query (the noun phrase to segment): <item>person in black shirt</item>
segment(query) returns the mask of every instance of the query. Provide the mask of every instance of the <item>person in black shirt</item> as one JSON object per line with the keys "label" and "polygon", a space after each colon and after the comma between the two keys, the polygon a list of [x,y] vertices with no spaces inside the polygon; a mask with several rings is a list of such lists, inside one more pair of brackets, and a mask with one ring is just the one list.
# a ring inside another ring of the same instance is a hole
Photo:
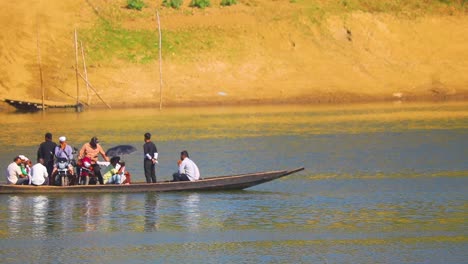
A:
{"label": "person in black shirt", "polygon": [[144,134],[144,138],[145,144],[143,145],[144,155],[144,170],[147,183],[156,183],[156,181],[155,164],[157,163],[158,155],[157,149],[155,145],[151,140],[151,135],[150,133],[146,133]]}
{"label": "person in black shirt", "polygon": [[54,152],[57,145],[56,143],[52,141],[52,134],[48,132],[48,133],[45,134],[45,141],[42,143],[40,145],[37,152],[37,160],[42,159],[44,160],[44,164],[47,169],[48,175],[52,175],[52,173],[54,166]]}

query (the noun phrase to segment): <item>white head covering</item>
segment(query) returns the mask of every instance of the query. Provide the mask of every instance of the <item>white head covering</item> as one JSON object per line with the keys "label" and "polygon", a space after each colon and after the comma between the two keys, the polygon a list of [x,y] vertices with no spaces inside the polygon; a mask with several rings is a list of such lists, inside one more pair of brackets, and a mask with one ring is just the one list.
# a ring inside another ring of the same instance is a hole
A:
{"label": "white head covering", "polygon": [[29,160],[26,156],[22,155],[17,156],[22,160],[24,161],[28,161]]}
{"label": "white head covering", "polygon": [[59,136],[59,141],[61,142],[65,142],[66,141],[66,137],[65,136],[61,136],[60,138]]}

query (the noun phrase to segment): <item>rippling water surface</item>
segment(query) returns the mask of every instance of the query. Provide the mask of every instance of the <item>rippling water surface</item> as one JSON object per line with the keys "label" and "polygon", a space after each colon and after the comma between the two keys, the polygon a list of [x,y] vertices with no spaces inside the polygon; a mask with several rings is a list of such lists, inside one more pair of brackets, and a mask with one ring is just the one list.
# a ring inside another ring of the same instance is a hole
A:
{"label": "rippling water surface", "polygon": [[45,132],[50,131],[56,137],[66,134],[70,144],[78,148],[96,134],[105,149],[120,144],[131,144],[138,148],[137,152],[123,157],[136,180],[143,180],[142,159],[143,134],[148,131],[153,133],[160,155],[160,163],[157,170],[158,180],[167,180],[173,171],[180,150],[187,149],[205,177],[305,166],[307,171],[242,191],[234,192],[36,195],[0,195],[0,249],[1,263],[146,263],[162,262],[201,263],[466,263],[468,247],[468,105],[460,103],[420,104],[332,106],[282,106],[268,107],[167,109],[162,111],[147,109],[113,110],[93,110],[78,114],[72,113],[20,114],[0,112],[0,162],[5,169],[14,155],[23,154],[33,158]]}

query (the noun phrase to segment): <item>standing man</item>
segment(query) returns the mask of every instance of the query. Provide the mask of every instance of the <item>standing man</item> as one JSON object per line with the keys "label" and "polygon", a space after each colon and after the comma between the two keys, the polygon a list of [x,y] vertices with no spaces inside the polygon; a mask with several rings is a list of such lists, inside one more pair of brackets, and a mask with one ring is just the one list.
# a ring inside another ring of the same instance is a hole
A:
{"label": "standing man", "polygon": [[6,174],[7,182],[7,184],[20,185],[27,185],[29,184],[29,180],[28,176],[23,175],[22,170],[21,172],[20,164],[23,162],[19,156],[14,158],[13,162],[8,166]]}
{"label": "standing man", "polygon": [[194,181],[199,180],[200,177],[200,173],[198,168],[196,164],[190,159],[189,160],[189,155],[187,151],[185,150],[183,151],[182,151],[180,155],[180,159],[177,163],[179,168],[177,172],[173,174],[173,181]]}
{"label": "standing man", "polygon": [[158,155],[157,149],[155,145],[151,140],[151,134],[147,132],[147,133],[144,134],[144,140],[145,142],[143,146],[144,154],[144,170],[147,183],[156,183],[155,164],[157,163]]}
{"label": "standing man", "polygon": [[[43,159],[44,161],[43,165],[44,164],[47,169],[48,176],[49,175],[51,175],[53,170],[54,164],[54,154],[55,148],[57,145],[56,143],[52,141],[52,134],[48,132],[48,133],[45,134],[45,142],[41,143],[37,152],[37,159]],[[52,185],[52,181],[50,181],[49,184]]]}
{"label": "standing man", "polygon": [[31,181],[32,185],[38,186],[42,185],[47,184],[46,179],[47,179],[49,174],[48,175],[47,169],[44,165],[44,159],[40,158],[38,159],[38,163],[33,166],[32,167],[31,171],[32,179]]}
{"label": "standing man", "polygon": [[93,136],[95,137],[92,137],[89,143],[85,143],[82,147],[79,153],[79,158],[80,160],[85,157],[88,157],[91,161],[91,165],[92,163],[94,173],[98,180],[101,185],[104,184],[103,178],[101,173],[99,164],[98,163],[98,155],[100,154],[103,158],[105,161],[109,162],[110,160],[105,153],[104,149],[101,146],[97,137]]}

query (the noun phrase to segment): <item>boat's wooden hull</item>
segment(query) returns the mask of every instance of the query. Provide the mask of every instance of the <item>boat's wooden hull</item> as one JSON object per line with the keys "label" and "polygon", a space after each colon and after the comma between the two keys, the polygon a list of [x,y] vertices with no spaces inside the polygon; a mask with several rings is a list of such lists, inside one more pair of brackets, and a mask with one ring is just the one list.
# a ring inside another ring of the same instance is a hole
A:
{"label": "boat's wooden hull", "polygon": [[[18,112],[36,112],[42,110],[43,107],[42,102],[36,100],[36,101],[32,100],[28,101],[17,100],[11,99],[5,99],[2,101],[4,101],[8,104],[16,108]],[[83,104],[69,104],[65,103],[57,102],[46,101],[44,104],[44,108],[47,109],[57,108],[66,109],[74,109],[78,112],[82,112],[83,108]]]}
{"label": "boat's wooden hull", "polygon": [[215,177],[193,182],[162,182],[150,184],[144,183],[140,183],[128,185],[85,185],[67,186],[63,187],[59,186],[39,186],[17,185],[0,185],[0,194],[11,194],[26,193],[31,194],[54,193],[109,193],[113,192],[120,193],[151,192],[191,191],[211,191],[234,190],[240,190],[273,180],[304,170],[304,168],[296,168],[298,169],[256,173],[228,176]]}

